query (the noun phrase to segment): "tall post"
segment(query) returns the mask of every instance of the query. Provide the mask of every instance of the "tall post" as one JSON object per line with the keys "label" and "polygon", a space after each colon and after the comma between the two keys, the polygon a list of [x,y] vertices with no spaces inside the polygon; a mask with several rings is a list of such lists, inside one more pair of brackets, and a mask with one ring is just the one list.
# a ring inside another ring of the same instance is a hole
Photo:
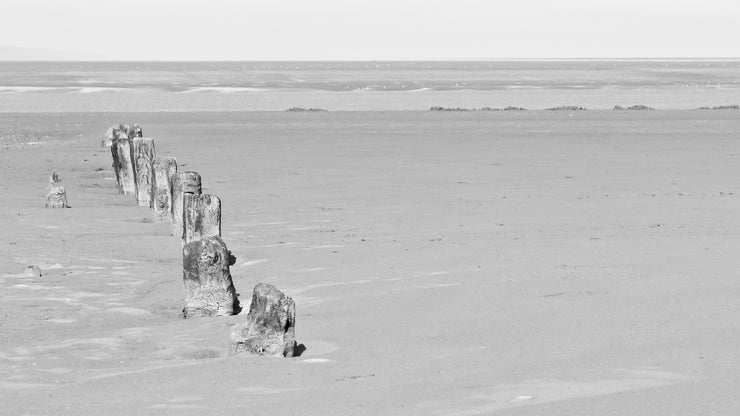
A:
{"label": "tall post", "polygon": [[132,152],[130,139],[126,138],[119,138],[114,140],[111,149],[113,156],[117,182],[119,189],[119,193],[127,195],[136,195],[135,173],[132,161]]}
{"label": "tall post", "polygon": [[46,208],[69,208],[66,195],[66,191],[64,186],[58,185],[53,185],[49,191],[47,197]]}
{"label": "tall post", "polygon": [[173,157],[159,157],[155,159],[154,168],[154,182],[152,188],[152,203],[153,215],[156,222],[172,221],[172,190],[170,177],[177,173],[177,160]]}
{"label": "tall post", "polygon": [[172,180],[172,203],[173,225],[173,235],[182,237],[183,233],[183,200],[185,194],[192,194],[199,195],[202,193],[201,184],[201,178],[199,174],[193,171],[174,174],[171,178]]}
{"label": "tall post", "polygon": [[221,201],[217,196],[206,194],[199,195],[195,194],[184,194],[183,199],[183,233],[182,237],[184,245],[196,240],[214,236],[221,237]]}
{"label": "tall post", "polygon": [[132,139],[133,146],[132,150],[135,169],[136,187],[136,194],[138,205],[147,207],[151,207],[151,194],[152,184],[154,177],[153,165],[155,157],[154,139],[147,138],[136,137]]}
{"label": "tall post", "polygon": [[185,318],[209,316],[219,316],[232,315],[240,311],[239,303],[233,283],[229,267],[234,264],[235,260],[220,237],[211,237],[191,242],[183,247],[183,274],[185,293],[183,312]]}

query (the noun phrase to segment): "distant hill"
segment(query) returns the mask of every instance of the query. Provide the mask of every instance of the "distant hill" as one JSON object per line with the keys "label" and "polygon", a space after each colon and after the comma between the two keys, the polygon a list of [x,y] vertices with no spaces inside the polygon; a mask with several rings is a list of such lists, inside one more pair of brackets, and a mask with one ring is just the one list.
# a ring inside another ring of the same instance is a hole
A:
{"label": "distant hill", "polygon": [[83,60],[101,60],[105,58],[99,55],[79,53],[59,50],[44,48],[32,48],[0,45],[0,61],[26,61],[57,60],[61,61],[68,60],[76,61]]}

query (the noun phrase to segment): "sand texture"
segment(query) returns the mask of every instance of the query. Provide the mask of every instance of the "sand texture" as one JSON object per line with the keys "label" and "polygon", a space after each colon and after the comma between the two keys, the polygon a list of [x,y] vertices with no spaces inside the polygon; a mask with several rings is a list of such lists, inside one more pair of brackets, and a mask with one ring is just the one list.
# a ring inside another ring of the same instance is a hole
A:
{"label": "sand texture", "polygon": [[[740,313],[740,260],[740,119],[735,112],[687,111],[617,111],[496,113],[363,112],[353,113],[147,113],[1,114],[0,128],[0,415],[223,415],[671,415],[734,414],[740,406]],[[156,142],[157,156],[177,156],[178,172],[197,171],[202,175],[203,192],[222,198],[222,238],[237,259],[230,271],[243,308],[242,315],[183,320],[182,242],[167,223],[155,223],[150,208],[138,207],[134,196],[117,194],[109,149],[99,146],[107,127],[124,121],[137,121]],[[254,285],[266,281],[296,301],[295,338],[305,349],[298,358],[228,356],[230,329],[245,319]],[[45,209],[48,178],[53,168],[59,173],[71,209]]]}

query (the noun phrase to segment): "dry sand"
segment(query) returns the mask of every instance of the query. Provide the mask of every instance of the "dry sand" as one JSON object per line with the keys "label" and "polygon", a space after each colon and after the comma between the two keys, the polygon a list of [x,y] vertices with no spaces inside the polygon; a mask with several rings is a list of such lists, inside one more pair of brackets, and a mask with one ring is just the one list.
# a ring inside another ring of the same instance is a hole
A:
{"label": "dry sand", "polygon": [[[740,406],[738,253],[740,249],[740,119],[736,112],[705,111],[466,113],[290,113],[0,114],[0,415],[192,414],[371,415],[670,415],[733,414]],[[296,299],[297,340],[308,348],[300,357],[285,359],[225,357],[230,326],[245,317],[180,320],[182,285],[180,241],[170,235],[170,225],[152,223],[149,209],[137,207],[133,197],[116,194],[109,151],[98,146],[107,126],[124,121],[143,124],[145,135],[156,138],[157,154],[176,156],[182,170],[197,170],[203,177],[204,191],[223,198],[223,237],[238,259],[231,275],[244,303],[257,282],[269,282]],[[44,209],[46,179],[52,168],[57,169],[67,191],[71,209]],[[39,265],[44,276],[23,273],[28,265]]]}

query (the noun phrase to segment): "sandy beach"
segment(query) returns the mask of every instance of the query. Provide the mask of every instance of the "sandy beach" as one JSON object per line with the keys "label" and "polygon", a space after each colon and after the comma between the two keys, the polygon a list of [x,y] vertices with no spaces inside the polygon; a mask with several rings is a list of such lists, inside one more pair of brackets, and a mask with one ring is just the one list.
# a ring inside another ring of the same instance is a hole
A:
{"label": "sandy beach", "polygon": [[[733,414],[740,405],[738,270],[740,243],[740,119],[737,111],[661,110],[654,111],[400,112],[274,112],[0,113],[0,415],[204,414],[305,415],[672,415]],[[223,239],[238,260],[231,270],[241,301],[247,303],[256,282],[270,282],[296,301],[296,339],[307,348],[299,358],[227,357],[229,329],[247,315],[182,320],[182,242],[131,197],[117,194],[109,150],[99,143],[109,125],[136,121],[155,142],[158,156],[177,156],[180,171],[193,170],[202,174],[204,191],[223,200]],[[57,170],[66,189],[71,209],[44,209],[45,191],[52,168]],[[24,271],[33,264],[43,271],[40,277]]]}

